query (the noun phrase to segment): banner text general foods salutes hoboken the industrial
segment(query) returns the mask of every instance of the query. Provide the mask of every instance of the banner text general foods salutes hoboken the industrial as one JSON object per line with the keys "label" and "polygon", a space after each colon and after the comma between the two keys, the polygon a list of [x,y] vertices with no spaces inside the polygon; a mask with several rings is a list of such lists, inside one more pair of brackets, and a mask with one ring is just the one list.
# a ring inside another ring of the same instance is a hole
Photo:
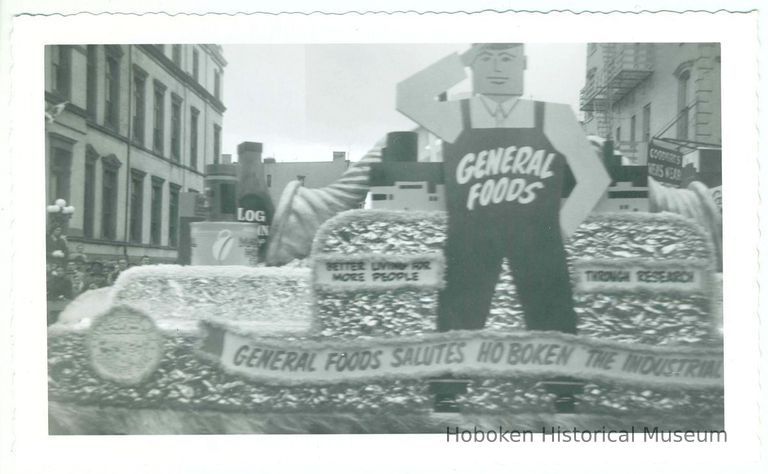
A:
{"label": "banner text general foods salutes hoboken the industrial", "polygon": [[439,333],[415,339],[402,338],[344,342],[324,342],[298,341],[294,342],[258,340],[205,322],[208,341],[203,344],[205,355],[216,359],[226,370],[254,379],[284,383],[328,383],[391,377],[407,378],[448,372],[472,374],[481,373],[503,375],[526,373],[546,373],[605,378],[650,384],[699,388],[722,386],[723,374],[722,351],[702,349],[660,348],[632,344],[603,342],[577,336],[543,332],[497,335],[481,332]]}

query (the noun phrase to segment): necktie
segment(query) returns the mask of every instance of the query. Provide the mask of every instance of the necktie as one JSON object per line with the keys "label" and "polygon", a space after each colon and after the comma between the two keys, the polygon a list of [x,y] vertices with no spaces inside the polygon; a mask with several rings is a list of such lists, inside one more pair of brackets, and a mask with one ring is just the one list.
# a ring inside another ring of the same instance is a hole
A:
{"label": "necktie", "polygon": [[498,102],[496,109],[494,116],[495,116],[496,124],[497,126],[501,126],[503,123],[505,117],[504,116],[504,112],[501,104],[499,103]]}

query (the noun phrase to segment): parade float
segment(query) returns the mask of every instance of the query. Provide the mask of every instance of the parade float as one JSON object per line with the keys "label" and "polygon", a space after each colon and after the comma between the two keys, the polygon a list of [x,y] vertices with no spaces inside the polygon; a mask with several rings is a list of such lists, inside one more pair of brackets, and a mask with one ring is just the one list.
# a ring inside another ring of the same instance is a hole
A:
{"label": "parade float", "polygon": [[[410,160],[392,156],[393,143],[382,142],[331,186],[315,190],[291,182],[274,208],[259,189],[260,145],[243,143],[251,200],[226,189],[227,177],[210,186],[208,205],[218,220],[251,213],[255,222],[208,221],[191,235],[191,261],[206,265],[137,267],[122,273],[97,312],[75,303],[49,331],[49,429],[52,434],[310,433],[443,433],[449,425],[540,430],[544,426],[589,429],[723,430],[723,350],[715,248],[711,236],[693,219],[667,212],[599,213],[577,224],[565,244],[578,333],[530,330],[508,261],[503,263],[482,329],[437,331],[440,295],[446,286],[445,246],[450,230],[446,211],[360,209],[382,164]],[[235,250],[242,252],[240,266],[226,260]],[[215,169],[216,176],[232,176],[231,170]],[[239,195],[236,206],[223,197]],[[556,387],[565,379],[566,394]],[[558,404],[565,395],[573,404]],[[544,281],[541,293],[551,291]]]}

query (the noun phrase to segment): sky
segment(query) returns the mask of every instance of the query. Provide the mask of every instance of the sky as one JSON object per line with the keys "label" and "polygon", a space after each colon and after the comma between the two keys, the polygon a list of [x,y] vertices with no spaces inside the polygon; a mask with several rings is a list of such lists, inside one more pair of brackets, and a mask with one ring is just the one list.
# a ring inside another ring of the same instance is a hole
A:
{"label": "sky", "polygon": [[[237,145],[244,141],[262,142],[264,146],[264,157],[274,157],[278,161],[329,161],[333,151],[346,151],[349,159],[354,161],[362,157],[386,132],[413,129],[417,125],[395,110],[395,89],[398,82],[452,53],[465,51],[469,44],[330,44],[326,45],[224,45],[224,54],[228,62],[224,75],[223,98],[227,110],[224,115],[222,152],[236,156]],[[524,97],[554,102],[569,103],[578,115],[579,92],[585,81],[586,44],[526,44],[527,65]],[[452,92],[469,91],[469,80],[453,88]]]}

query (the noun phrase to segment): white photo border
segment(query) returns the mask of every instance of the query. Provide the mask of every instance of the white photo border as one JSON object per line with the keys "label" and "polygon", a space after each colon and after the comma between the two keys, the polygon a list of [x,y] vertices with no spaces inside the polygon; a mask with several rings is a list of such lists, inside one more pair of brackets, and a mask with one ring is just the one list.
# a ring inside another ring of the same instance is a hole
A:
{"label": "white photo border", "polygon": [[[611,470],[638,472],[696,469],[700,472],[752,470],[761,460],[764,406],[760,406],[759,337],[761,329],[758,317],[758,119],[758,29],[756,13],[666,13],[648,14],[490,13],[473,14],[227,15],[186,16],[144,15],[19,16],[13,19],[11,69],[11,239],[13,284],[11,306],[14,457],[22,472],[269,472],[294,466],[314,469],[331,462],[344,471],[365,465],[365,472],[388,472],[405,464],[409,471],[433,471],[440,467],[457,472],[516,466],[586,470]],[[721,42],[722,66],[722,118],[723,160],[725,375],[725,425],[729,442],[715,445],[594,444],[458,445],[445,443],[445,435],[230,436],[134,436],[120,437],[48,436],[44,250],[45,238],[43,51],[44,44],[144,43],[296,44],[311,43],[453,43],[472,42],[580,43],[591,42]]]}

